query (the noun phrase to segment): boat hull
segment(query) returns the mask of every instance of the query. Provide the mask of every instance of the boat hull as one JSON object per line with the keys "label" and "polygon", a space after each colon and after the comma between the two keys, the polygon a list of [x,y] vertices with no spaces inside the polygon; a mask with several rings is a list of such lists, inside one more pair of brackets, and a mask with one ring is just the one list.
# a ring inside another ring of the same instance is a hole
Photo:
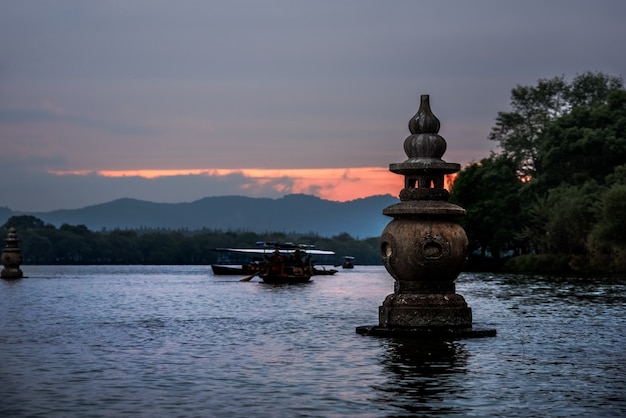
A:
{"label": "boat hull", "polygon": [[259,271],[260,267],[257,265],[244,265],[240,266],[228,265],[219,265],[211,265],[212,270],[214,275],[248,275],[253,274]]}
{"label": "boat hull", "polygon": [[330,269],[328,270],[324,269],[320,269],[313,267],[313,275],[333,275],[339,271],[335,269]]}
{"label": "boat hull", "polygon": [[275,284],[292,284],[305,283],[310,281],[311,276],[290,275],[274,275],[268,274],[270,275],[258,275],[263,281],[264,283]]}
{"label": "boat hull", "polygon": [[268,268],[260,273],[259,276],[265,283],[279,284],[302,283],[309,282],[313,274],[313,269],[310,267],[288,266],[283,265],[278,268]]}
{"label": "boat hull", "polygon": [[[253,274],[258,272],[261,270],[261,266],[257,265],[244,265],[240,266],[232,265],[223,265],[215,264],[211,266],[214,275],[234,275],[243,276]],[[335,269],[320,269],[313,267],[312,275],[333,275],[339,271]]]}

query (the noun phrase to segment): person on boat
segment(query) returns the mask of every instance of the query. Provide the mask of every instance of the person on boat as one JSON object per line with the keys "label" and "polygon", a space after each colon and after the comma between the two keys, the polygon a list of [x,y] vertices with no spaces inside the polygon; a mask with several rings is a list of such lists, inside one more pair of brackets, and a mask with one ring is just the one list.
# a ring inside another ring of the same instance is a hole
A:
{"label": "person on boat", "polygon": [[283,274],[284,262],[284,258],[280,253],[278,250],[275,250],[271,256],[269,257],[270,265],[270,271],[274,274]]}
{"label": "person on boat", "polygon": [[304,262],[302,258],[302,257],[305,253],[304,252],[300,250],[296,250],[294,253],[295,266],[296,265],[302,267],[304,266]]}

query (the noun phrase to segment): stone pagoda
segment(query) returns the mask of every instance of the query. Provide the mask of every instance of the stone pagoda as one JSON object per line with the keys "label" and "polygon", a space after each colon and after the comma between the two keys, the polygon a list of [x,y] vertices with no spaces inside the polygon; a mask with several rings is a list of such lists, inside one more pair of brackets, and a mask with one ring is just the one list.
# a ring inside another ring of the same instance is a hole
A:
{"label": "stone pagoda", "polygon": [[22,258],[21,251],[19,247],[19,240],[17,236],[16,230],[14,227],[10,227],[5,242],[6,244],[2,251],[1,260],[4,267],[0,273],[0,277],[4,279],[18,279],[23,277],[23,273],[19,266],[22,262]]}
{"label": "stone pagoda", "polygon": [[431,111],[428,95],[422,95],[419,109],[409,122],[410,135],[404,142],[404,149],[408,159],[404,162],[390,164],[390,171],[405,176],[404,188],[400,193],[400,202],[384,209],[383,214],[394,218],[383,231],[380,243],[381,256],[384,265],[395,281],[394,293],[387,296],[379,310],[379,325],[356,327],[359,334],[391,336],[412,336],[447,335],[465,337],[495,335],[495,330],[472,330],[472,311],[462,296],[456,293],[455,282],[466,261],[468,241],[465,231],[457,222],[457,218],[465,214],[464,209],[449,202],[449,193],[444,187],[444,175],[459,172],[460,164],[444,162],[441,158],[447,149],[446,141],[439,134],[440,122]]}

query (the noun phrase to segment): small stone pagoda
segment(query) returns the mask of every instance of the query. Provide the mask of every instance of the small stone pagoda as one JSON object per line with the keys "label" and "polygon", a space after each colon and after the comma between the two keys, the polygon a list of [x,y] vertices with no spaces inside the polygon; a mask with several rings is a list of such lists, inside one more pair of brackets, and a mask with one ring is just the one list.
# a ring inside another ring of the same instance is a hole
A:
{"label": "small stone pagoda", "polygon": [[456,294],[455,281],[466,262],[468,241],[465,230],[455,220],[466,213],[464,209],[449,202],[449,193],[444,187],[444,176],[460,171],[460,164],[444,162],[441,158],[447,149],[446,141],[439,134],[440,122],[430,110],[429,95],[422,95],[418,112],[409,122],[410,135],[404,142],[404,149],[408,159],[401,163],[390,164],[390,171],[405,176],[405,187],[400,193],[400,202],[384,209],[383,214],[394,218],[383,231],[380,243],[382,260],[387,270],[395,280],[394,293],[387,296],[379,310],[379,325],[356,327],[359,334],[391,336],[410,336],[447,335],[465,337],[495,335],[495,330],[472,330],[472,312],[462,295]]}
{"label": "small stone pagoda", "polygon": [[20,248],[19,247],[19,241],[15,228],[11,227],[8,231],[7,237],[5,240],[6,244],[2,251],[1,260],[4,267],[0,273],[0,277],[4,279],[19,279],[24,277],[20,265],[23,261]]}

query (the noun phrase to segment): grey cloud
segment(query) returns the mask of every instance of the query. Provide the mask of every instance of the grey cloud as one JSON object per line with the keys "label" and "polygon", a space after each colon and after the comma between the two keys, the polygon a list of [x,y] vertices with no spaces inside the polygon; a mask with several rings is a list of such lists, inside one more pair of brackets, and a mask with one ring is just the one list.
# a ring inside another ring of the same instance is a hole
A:
{"label": "grey cloud", "polygon": [[[361,0],[296,2],[287,0],[203,1],[135,0],[131,2],[82,2],[59,0],[44,2],[6,2],[0,15],[0,110],[0,124],[22,124],[24,129],[0,132],[4,147],[23,157],[39,146],[38,158],[45,159],[44,151],[57,156],[55,168],[64,161],[64,169],[297,168],[383,166],[403,160],[402,142],[408,134],[407,121],[417,110],[420,94],[430,94],[433,110],[442,122],[441,135],[449,142],[445,160],[462,163],[486,157],[495,145],[486,139],[498,111],[508,111],[510,90],[518,84],[534,84],[539,78],[570,77],[588,70],[619,76],[626,72],[626,55],[615,49],[625,37],[626,2],[619,0],[569,0],[506,2],[485,0],[467,1]],[[117,182],[95,178],[52,178],[44,176],[27,185],[30,191],[50,182],[51,190],[79,180],[94,182],[76,196],[67,192],[49,193],[49,202],[64,193],[67,199],[95,200],[106,194],[133,197],[164,182]],[[233,176],[228,184],[192,177],[172,184],[179,197],[192,195],[197,187],[206,187],[209,194],[238,193],[241,185]],[[40,110],[44,102],[64,110],[61,114]],[[6,166],[0,166],[0,177],[13,176]],[[62,122],[60,129],[36,122]],[[271,186],[258,192],[275,193]]]}
{"label": "grey cloud", "polygon": [[118,122],[112,122],[72,115],[60,114],[45,110],[39,109],[0,109],[0,124],[4,123],[8,124],[12,123],[25,124],[36,122],[61,122],[79,126],[87,127],[117,135],[144,135],[157,133],[154,128],[143,126],[126,124]]}
{"label": "grey cloud", "polygon": [[70,175],[58,176],[39,171],[27,170],[15,165],[16,176],[11,178],[0,176],[0,189],[5,191],[0,198],[0,206],[20,211],[45,211],[57,209],[78,208],[130,196],[142,200],[167,203],[188,202],[211,196],[234,195],[277,198],[283,196],[285,192],[278,192],[273,187],[277,184],[290,185],[291,179],[274,179],[271,183],[247,189],[252,180],[239,174],[217,177],[202,175],[173,176],[150,179],[135,176],[121,177],[103,177],[94,173],[86,175]]}

